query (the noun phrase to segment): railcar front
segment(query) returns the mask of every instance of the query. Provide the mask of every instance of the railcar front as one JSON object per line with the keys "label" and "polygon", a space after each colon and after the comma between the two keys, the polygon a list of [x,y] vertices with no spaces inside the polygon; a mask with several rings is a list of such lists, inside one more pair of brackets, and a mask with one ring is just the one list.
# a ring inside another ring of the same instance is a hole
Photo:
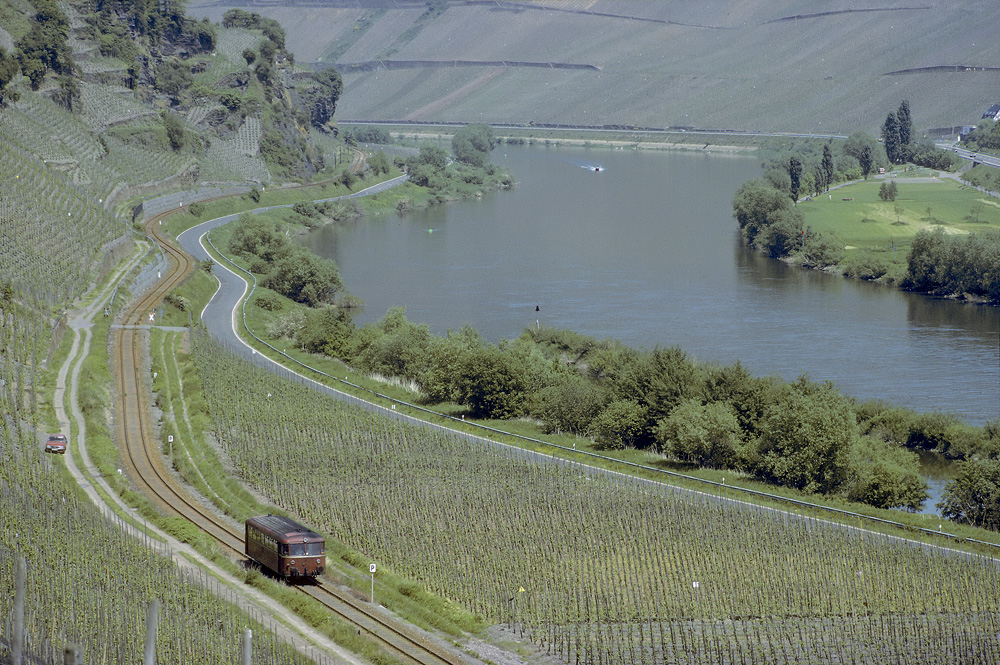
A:
{"label": "railcar front", "polygon": [[245,554],[252,560],[277,574],[287,578],[311,578],[322,574],[325,569],[325,539],[319,534],[287,517],[274,515],[248,518],[245,523]]}

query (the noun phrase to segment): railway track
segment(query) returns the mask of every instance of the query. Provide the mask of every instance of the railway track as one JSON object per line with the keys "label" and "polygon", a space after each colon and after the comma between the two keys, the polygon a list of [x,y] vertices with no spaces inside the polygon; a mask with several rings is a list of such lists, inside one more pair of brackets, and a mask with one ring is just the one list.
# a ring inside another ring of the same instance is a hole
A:
{"label": "railway track", "polygon": [[[145,229],[164,252],[168,263],[155,286],[122,313],[121,324],[112,328],[115,385],[118,392],[115,410],[116,430],[123,466],[134,486],[145,494],[164,515],[184,517],[211,537],[235,560],[244,560],[244,535],[242,525],[217,514],[206,501],[181,484],[169,470],[161,452],[161,444],[154,432],[149,401],[148,368],[146,364],[148,331],[155,322],[151,313],[165,295],[181,283],[195,268],[194,260],[170,242],[159,231],[160,222],[175,210],[150,218]],[[389,616],[337,586],[328,579],[319,579],[315,585],[303,585],[296,588],[320,602],[333,614],[364,632],[387,652],[402,662],[417,665],[467,665],[479,663],[476,659]],[[364,169],[365,155],[356,149],[351,166],[352,173]]]}

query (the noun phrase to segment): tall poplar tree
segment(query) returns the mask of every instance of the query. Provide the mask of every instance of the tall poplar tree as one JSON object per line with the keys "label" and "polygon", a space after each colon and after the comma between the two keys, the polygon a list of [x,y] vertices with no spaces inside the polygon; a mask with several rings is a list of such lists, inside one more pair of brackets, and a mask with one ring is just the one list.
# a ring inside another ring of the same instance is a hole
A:
{"label": "tall poplar tree", "polygon": [[897,120],[900,139],[899,150],[899,161],[902,162],[910,160],[912,155],[914,144],[914,134],[909,105],[908,101],[904,100],[901,103],[897,111]]}
{"label": "tall poplar tree", "polygon": [[863,146],[861,154],[859,158],[859,162],[865,180],[867,180],[869,175],[872,171],[874,166],[874,159],[872,147],[870,145]]}
{"label": "tall poplar tree", "polygon": [[791,199],[796,202],[798,197],[798,192],[800,188],[803,171],[803,166],[800,160],[796,157],[792,156],[789,161],[789,173],[791,184]]}
{"label": "tall poplar tree", "polygon": [[909,101],[905,100],[900,103],[897,113],[897,118],[900,141],[900,146],[903,147],[909,146],[913,141],[913,127],[910,112]]}
{"label": "tall poplar tree", "polygon": [[899,124],[897,116],[894,112],[890,112],[887,116],[882,128],[882,134],[887,156],[892,163],[900,163],[900,140]]}
{"label": "tall poplar tree", "polygon": [[828,191],[835,171],[830,145],[826,144],[823,148],[822,161],[822,169],[824,177],[824,183],[827,191]]}

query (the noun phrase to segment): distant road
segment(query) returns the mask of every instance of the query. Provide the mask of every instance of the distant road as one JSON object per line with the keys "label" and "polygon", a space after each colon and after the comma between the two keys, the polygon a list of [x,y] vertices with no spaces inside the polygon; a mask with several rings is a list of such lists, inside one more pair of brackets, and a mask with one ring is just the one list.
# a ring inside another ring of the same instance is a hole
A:
{"label": "distant road", "polygon": [[981,154],[977,152],[958,147],[954,147],[953,150],[958,156],[978,164],[983,164],[998,168],[1000,168],[1000,157],[986,154]]}

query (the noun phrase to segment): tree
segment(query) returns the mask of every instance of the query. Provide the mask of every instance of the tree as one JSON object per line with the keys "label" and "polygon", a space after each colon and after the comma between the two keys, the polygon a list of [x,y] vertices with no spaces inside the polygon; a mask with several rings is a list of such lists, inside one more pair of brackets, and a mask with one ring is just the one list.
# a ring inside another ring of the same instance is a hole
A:
{"label": "tree", "polygon": [[704,400],[725,403],[731,407],[737,419],[745,440],[752,440],[761,433],[761,422],[768,407],[778,401],[783,395],[781,388],[782,384],[772,377],[764,378],[754,377],[740,362],[731,365],[708,370],[703,387]]}
{"label": "tree", "polygon": [[16,102],[20,96],[14,91],[6,88],[14,79],[17,75],[20,69],[17,61],[15,57],[10,55],[0,45],[0,107],[8,102]]}
{"label": "tree", "polygon": [[191,85],[193,78],[190,70],[190,66],[180,62],[174,62],[164,61],[157,69],[154,85],[156,89],[168,95],[177,96]]}
{"label": "tree", "polygon": [[700,400],[686,400],[673,409],[668,417],[660,421],[656,431],[656,440],[662,450],[680,460],[714,468],[738,468],[740,460],[740,428],[735,414],[729,405],[718,402],[702,404]]}
{"label": "tree", "polygon": [[180,150],[184,145],[184,130],[182,122],[179,117],[172,113],[165,111],[162,114],[162,120],[171,149],[176,152]]}
{"label": "tree", "polygon": [[426,143],[420,147],[418,155],[414,158],[416,163],[429,165],[436,170],[442,170],[446,168],[448,160],[448,155],[446,151],[438,146],[430,143]]}
{"label": "tree", "polygon": [[452,140],[452,152],[457,160],[463,163],[478,167],[483,167],[488,163],[489,153],[496,147],[496,139],[490,126],[483,124],[471,124],[457,130]]}
{"label": "tree", "polygon": [[970,206],[970,216],[975,223],[979,223],[981,214],[984,209],[985,205],[982,201],[977,201]]}
{"label": "tree", "polygon": [[948,251],[948,240],[942,228],[937,228],[932,231],[921,230],[914,238],[907,260],[907,268],[906,283],[911,287],[920,290],[928,290],[936,288],[942,283],[941,273]]}
{"label": "tree", "polygon": [[903,100],[900,105],[896,114],[900,146],[904,160],[909,151],[909,147],[913,140],[913,126],[911,118],[909,104],[907,100]]}
{"label": "tree", "polygon": [[245,213],[238,220],[229,242],[229,250],[235,254],[252,262],[256,259],[261,263],[261,267],[266,270],[267,266],[288,255],[291,250],[291,246],[286,236],[278,231],[274,223],[258,216]]}
{"label": "tree", "polygon": [[872,148],[868,144],[862,147],[861,155],[858,159],[864,179],[867,180],[869,175],[873,170],[874,166],[874,157]]}
{"label": "tree", "polygon": [[667,348],[657,347],[651,352],[641,355],[623,369],[621,374],[612,384],[612,393],[616,399],[631,401],[643,406],[647,419],[641,434],[645,442],[652,443],[659,420],[666,417],[682,401],[696,397],[699,389],[701,378],[697,366],[681,348],[675,346]]}
{"label": "tree", "polygon": [[257,56],[256,52],[252,48],[247,48],[242,52],[242,56],[246,62],[249,67],[252,63],[256,60]]}
{"label": "tree", "polygon": [[792,201],[797,201],[798,197],[798,192],[801,184],[801,180],[803,172],[803,166],[801,161],[797,157],[793,156],[789,159],[789,165],[788,169],[791,187],[790,190],[790,194]]}
{"label": "tree", "polygon": [[355,362],[359,368],[369,372],[416,381],[428,370],[430,357],[428,352],[432,342],[432,337],[426,324],[417,324],[409,321],[405,316],[403,307],[390,309],[377,325],[364,328],[360,337]]}
{"label": "tree", "polygon": [[275,262],[262,281],[262,285],[275,291],[295,301],[311,307],[333,303],[338,292],[343,286],[336,264],[331,260],[317,256],[303,246],[292,246],[291,251],[284,257]]}
{"label": "tree", "polygon": [[471,350],[459,359],[456,383],[456,396],[459,402],[469,407],[473,416],[486,418],[501,419],[522,415],[525,403],[527,382],[524,374],[515,363],[513,358],[496,347],[491,345]]}
{"label": "tree", "polygon": [[582,434],[587,430],[593,420],[603,407],[605,402],[604,393],[598,386],[576,374],[567,374],[565,378],[554,385],[543,388],[532,398],[531,414],[541,420],[545,431],[549,433],[558,431],[576,434]]}
{"label": "tree", "polygon": [[826,179],[826,175],[821,166],[815,166],[813,174],[813,186],[812,190],[814,194],[819,195],[824,189],[828,189],[828,184]]}
{"label": "tree", "polygon": [[762,251],[772,258],[781,258],[792,253],[801,246],[803,238],[803,224],[804,216],[801,210],[795,209],[776,211],[772,216],[769,223],[755,238],[753,246]]}
{"label": "tree", "polygon": [[822,166],[822,170],[824,177],[824,182],[828,192],[829,187],[832,182],[835,171],[834,163],[829,143],[823,146]]}
{"label": "tree", "polygon": [[426,368],[418,381],[428,400],[432,402],[457,401],[457,392],[458,370],[461,364],[460,359],[468,352],[482,348],[485,344],[478,332],[468,324],[457,332],[449,330],[444,337],[433,337],[428,347]]}
{"label": "tree", "polygon": [[352,360],[353,342],[355,327],[350,315],[343,309],[331,307],[326,307],[309,311],[305,318],[304,326],[296,332],[295,340],[301,348],[314,353],[320,353],[347,361]]}
{"label": "tree", "polygon": [[40,86],[46,72],[50,69],[58,74],[72,75],[74,70],[72,56],[67,43],[69,35],[69,21],[55,0],[35,0],[36,14],[29,30],[17,43],[16,56],[23,74],[29,79],[32,89],[37,90]]}
{"label": "tree", "polygon": [[897,194],[897,187],[895,181],[890,181],[888,182],[883,182],[880,186],[878,196],[883,202],[895,201]]}
{"label": "tree", "polygon": [[[862,130],[851,135],[843,144],[843,154],[858,160],[863,176],[867,177],[879,165],[885,162],[883,145],[872,135]],[[867,175],[865,172],[867,167]]]}
{"label": "tree", "polygon": [[373,174],[388,174],[391,169],[390,162],[384,151],[378,151],[370,156],[367,162],[369,168]]}
{"label": "tree", "polygon": [[848,476],[849,454],[859,434],[855,415],[851,403],[830,385],[816,386],[803,378],[787,387],[782,399],[768,406],[762,419],[761,434],[753,444],[750,462],[751,470],[766,481],[814,493],[828,493],[841,488]]}
{"label": "tree", "polygon": [[887,116],[882,127],[882,135],[887,156],[891,163],[900,163],[902,160],[901,145],[901,139],[898,118],[894,112],[890,112]]}
{"label": "tree", "polygon": [[789,209],[791,205],[789,197],[773,187],[766,181],[762,179],[754,179],[743,183],[734,195],[733,202],[734,215],[740,228],[744,241],[748,244],[752,244],[757,236],[770,222],[777,212]]}
{"label": "tree", "polygon": [[230,90],[219,95],[219,102],[231,113],[237,113],[241,110],[243,103],[242,97],[238,94]]}
{"label": "tree", "polygon": [[848,499],[885,509],[902,508],[913,511],[919,510],[928,495],[927,484],[920,474],[920,464],[916,453],[873,437],[859,437],[851,453],[851,469],[847,492]]}
{"label": "tree", "polygon": [[599,444],[608,448],[621,449],[634,445],[644,430],[647,417],[646,409],[634,401],[626,400],[616,400],[607,405],[593,420],[589,430]]}
{"label": "tree", "polygon": [[960,523],[1000,531],[1000,459],[974,459],[958,463],[958,476],[945,486],[942,500],[937,506],[945,518]]}

